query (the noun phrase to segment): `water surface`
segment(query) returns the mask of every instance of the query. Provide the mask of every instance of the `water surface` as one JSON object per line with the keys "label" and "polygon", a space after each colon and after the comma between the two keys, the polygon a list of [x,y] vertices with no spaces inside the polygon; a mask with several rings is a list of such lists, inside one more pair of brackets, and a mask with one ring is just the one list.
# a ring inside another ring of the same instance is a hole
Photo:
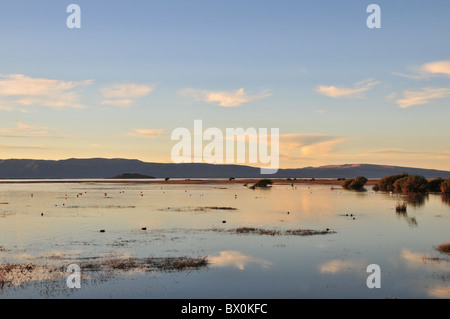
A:
{"label": "water surface", "polygon": [[[93,182],[0,184],[0,255],[2,263],[29,263],[65,267],[72,263],[105,258],[192,257],[207,257],[209,267],[182,271],[125,271],[100,279],[84,278],[81,289],[66,288],[66,278],[30,278],[18,284],[0,289],[0,298],[45,298],[49,297],[102,298],[450,298],[450,256],[439,253],[435,248],[442,243],[450,242],[450,200],[437,194],[415,199],[373,191],[359,192],[344,191],[339,187],[315,185],[276,185],[269,189],[252,190],[239,184],[117,184]],[[366,283],[369,264],[378,264],[381,269],[381,289],[369,289]],[[281,235],[240,234],[229,231],[241,227],[249,227],[280,231]],[[309,236],[283,236],[286,230],[300,229],[323,230],[329,228],[330,234]],[[407,214],[396,214],[395,204],[408,201]]]}

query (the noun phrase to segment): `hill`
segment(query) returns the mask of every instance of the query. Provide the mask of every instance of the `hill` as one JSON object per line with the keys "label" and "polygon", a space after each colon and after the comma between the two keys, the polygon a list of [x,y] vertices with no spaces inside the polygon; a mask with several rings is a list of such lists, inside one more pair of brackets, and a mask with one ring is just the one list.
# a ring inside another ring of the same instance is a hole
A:
{"label": "hill", "polygon": [[364,176],[368,178],[380,178],[387,175],[398,174],[405,172],[411,175],[417,174],[429,178],[441,177],[446,178],[450,177],[450,171],[368,164],[353,164],[298,168],[299,169],[280,169],[275,175],[261,175],[259,168],[242,165],[221,165],[197,163],[184,163],[180,164],[168,163],[157,163],[145,162],[133,159],[114,159],[93,158],[89,159],[45,160],[21,159],[14,159],[0,160],[0,178],[6,179],[11,178],[61,179],[66,178],[76,179],[85,178],[109,178],[127,172],[134,172],[138,174],[160,178],[243,178],[262,178],[266,177],[279,178],[353,178],[359,176]]}

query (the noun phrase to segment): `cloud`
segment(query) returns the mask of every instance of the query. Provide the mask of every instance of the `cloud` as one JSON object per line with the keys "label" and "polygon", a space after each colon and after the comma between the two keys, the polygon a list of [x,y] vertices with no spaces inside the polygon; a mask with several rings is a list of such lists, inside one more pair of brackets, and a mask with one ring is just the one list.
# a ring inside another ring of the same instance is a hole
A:
{"label": "cloud", "polygon": [[0,145],[0,150],[9,150],[26,149],[28,150],[33,149],[46,149],[46,147],[41,145]]}
{"label": "cloud", "polygon": [[316,90],[317,92],[330,97],[337,98],[346,97],[344,98],[362,97],[362,93],[363,93],[371,89],[376,85],[382,82],[378,81],[375,81],[371,79],[367,79],[369,80],[362,81],[355,84],[353,88],[349,88],[332,86],[326,86],[320,85]]}
{"label": "cloud", "polygon": [[397,100],[397,104],[402,108],[406,108],[415,105],[422,105],[430,103],[430,100],[444,98],[450,95],[450,88],[425,88],[418,91],[405,90],[403,93],[404,97]]}
{"label": "cloud", "polygon": [[102,88],[101,87],[101,92],[104,98],[107,98],[102,101],[102,105],[107,105],[123,107],[128,107],[136,101],[134,99],[146,96],[154,90],[154,86],[147,84],[123,83],[114,83],[110,85]]}
{"label": "cloud", "polygon": [[129,99],[122,99],[118,100],[105,100],[101,102],[102,105],[106,105],[123,107],[127,107],[134,103],[136,101]]}
{"label": "cloud", "polygon": [[443,60],[441,61],[437,61],[426,63],[419,67],[414,68],[413,74],[405,74],[393,72],[393,74],[406,78],[411,79],[417,80],[428,79],[434,77],[450,77],[450,60]]}
{"label": "cloud", "polygon": [[450,157],[450,151],[437,152],[415,151],[406,150],[398,148],[386,148],[382,149],[370,150],[359,155],[363,156],[378,155],[387,156],[389,157],[394,155],[405,156],[405,155],[409,156],[413,156],[415,155],[423,157],[424,156],[428,156],[434,158]]}
{"label": "cloud", "polygon": [[127,134],[130,136],[140,137],[153,138],[162,134],[163,134],[163,130],[159,129],[132,129],[133,132]]}
{"label": "cloud", "polygon": [[12,110],[16,106],[42,106],[54,108],[86,108],[78,100],[78,95],[75,89],[93,84],[93,80],[79,81],[79,82],[55,80],[50,79],[29,77],[21,74],[14,74],[4,75],[0,74],[0,109]]}
{"label": "cloud", "polygon": [[440,75],[450,76],[450,60],[446,60],[448,61],[438,61],[424,64],[422,68],[427,73],[433,74]]}
{"label": "cloud", "polygon": [[25,123],[21,121],[15,121],[16,125],[16,127],[12,128],[0,128],[0,133],[6,133],[9,135],[2,135],[2,137],[17,137],[17,133],[24,133],[28,135],[27,137],[34,136],[44,136],[48,134],[48,128],[43,126],[31,125]]}
{"label": "cloud", "polygon": [[310,133],[306,134],[296,133],[291,134],[280,134],[280,154],[288,158],[295,159],[293,158],[300,159],[310,156],[319,157],[328,156],[336,151],[336,145],[349,141],[348,139],[331,135]]}
{"label": "cloud", "polygon": [[191,98],[198,101],[202,101],[208,103],[217,103],[223,107],[236,107],[246,103],[265,98],[271,96],[271,94],[267,89],[255,95],[248,95],[245,91],[243,87],[233,92],[221,91],[215,91],[201,90],[189,88],[185,88],[177,93],[181,96]]}
{"label": "cloud", "polygon": [[115,83],[101,89],[102,95],[106,98],[118,98],[122,99],[127,98],[136,98],[146,96],[155,89],[150,85],[141,84],[127,83]]}

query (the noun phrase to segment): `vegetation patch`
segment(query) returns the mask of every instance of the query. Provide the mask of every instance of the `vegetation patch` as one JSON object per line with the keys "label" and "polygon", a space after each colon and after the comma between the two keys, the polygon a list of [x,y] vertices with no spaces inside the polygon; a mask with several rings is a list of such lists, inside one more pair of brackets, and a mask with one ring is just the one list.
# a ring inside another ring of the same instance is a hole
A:
{"label": "vegetation patch", "polygon": [[405,203],[398,203],[395,208],[396,212],[399,213],[406,213],[407,211],[407,204]]}
{"label": "vegetation patch", "polygon": [[424,177],[420,175],[410,175],[403,173],[404,174],[386,176],[379,180],[376,186],[377,190],[401,193],[408,194],[416,194],[430,192],[435,192],[450,193],[450,178],[446,179],[438,178],[433,179],[429,181]]}
{"label": "vegetation patch", "polygon": [[186,211],[187,212],[201,212],[215,210],[235,211],[238,209],[233,207],[217,206],[206,206],[204,207],[169,207],[162,209],[159,210],[161,211],[165,211],[182,212]]}
{"label": "vegetation patch", "polygon": [[203,257],[184,257],[161,257],[139,258],[118,258],[99,261],[93,261],[82,264],[81,268],[87,271],[113,271],[117,270],[124,271],[136,270],[147,271],[155,270],[166,271],[177,271],[199,269],[207,267],[208,263],[207,256]]}
{"label": "vegetation patch", "polygon": [[262,188],[267,188],[271,186],[272,186],[273,182],[271,179],[262,179],[260,180],[250,187],[251,189]]}
{"label": "vegetation patch", "polygon": [[362,176],[360,176],[353,179],[347,179],[343,181],[342,186],[344,189],[353,190],[362,190],[364,189],[364,185],[367,183],[368,179]]}
{"label": "vegetation patch", "polygon": [[279,235],[285,235],[304,236],[321,235],[337,233],[328,229],[324,230],[297,229],[283,231],[258,228],[246,227],[239,227],[241,228],[231,229],[228,232],[240,234],[251,234],[268,235],[272,236]]}
{"label": "vegetation patch", "polygon": [[440,253],[450,255],[450,243],[445,243],[440,245],[436,248]]}

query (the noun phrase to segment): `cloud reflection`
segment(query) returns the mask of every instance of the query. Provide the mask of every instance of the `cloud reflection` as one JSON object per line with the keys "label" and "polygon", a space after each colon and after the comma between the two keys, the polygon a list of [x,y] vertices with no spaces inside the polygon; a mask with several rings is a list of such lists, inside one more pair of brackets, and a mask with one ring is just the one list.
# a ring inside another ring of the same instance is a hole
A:
{"label": "cloud reflection", "polygon": [[251,263],[256,263],[265,268],[269,268],[273,263],[264,259],[253,257],[245,255],[240,252],[236,251],[221,251],[219,256],[214,256],[208,257],[208,261],[213,264],[219,267],[235,267],[243,271],[247,265]]}
{"label": "cloud reflection", "polygon": [[332,261],[323,264],[319,267],[321,273],[333,273],[333,274],[337,273],[351,270],[357,267],[359,267],[359,263],[355,261],[332,260]]}

